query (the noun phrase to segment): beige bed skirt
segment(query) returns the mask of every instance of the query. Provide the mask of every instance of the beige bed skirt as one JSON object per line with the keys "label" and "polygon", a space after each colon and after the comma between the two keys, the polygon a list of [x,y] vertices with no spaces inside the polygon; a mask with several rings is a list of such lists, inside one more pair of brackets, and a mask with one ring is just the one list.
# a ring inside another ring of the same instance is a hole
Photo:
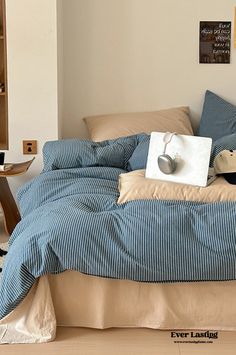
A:
{"label": "beige bed skirt", "polygon": [[56,334],[56,326],[63,326],[86,327],[103,329],[110,327],[144,327],[158,329],[195,329],[218,330],[236,330],[236,281],[217,282],[173,283],[161,284],[155,283],[142,283],[125,280],[118,280],[88,276],[75,271],[67,271],[61,274],[41,277],[35,284],[27,296],[16,309],[0,321],[0,343],[28,343],[45,342],[53,340]]}

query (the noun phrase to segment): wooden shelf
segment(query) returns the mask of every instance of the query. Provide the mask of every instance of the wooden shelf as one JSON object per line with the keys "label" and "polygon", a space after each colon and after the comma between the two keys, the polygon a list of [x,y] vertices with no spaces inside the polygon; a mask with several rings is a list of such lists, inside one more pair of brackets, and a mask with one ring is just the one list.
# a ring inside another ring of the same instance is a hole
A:
{"label": "wooden shelf", "polygon": [[4,171],[0,171],[0,177],[7,176],[21,175],[27,171],[34,160],[36,158],[32,158],[31,160],[20,163],[10,163],[12,166],[12,168],[8,170]]}
{"label": "wooden shelf", "polygon": [[8,98],[7,75],[7,56],[6,33],[6,19],[5,4],[5,0],[0,0],[0,82],[4,87],[4,91],[0,93],[0,149],[4,149],[4,150],[8,149]]}
{"label": "wooden shelf", "polygon": [[8,146],[6,142],[4,141],[0,141],[0,146],[2,150],[7,150],[8,148]]}
{"label": "wooden shelf", "polygon": [[20,214],[18,210],[17,206],[11,192],[7,179],[8,176],[13,176],[22,174],[26,172],[30,166],[34,159],[22,163],[12,164],[12,169],[5,171],[0,171],[0,206],[2,207],[4,219],[4,223],[6,231],[9,235],[12,233],[16,225],[20,220]]}

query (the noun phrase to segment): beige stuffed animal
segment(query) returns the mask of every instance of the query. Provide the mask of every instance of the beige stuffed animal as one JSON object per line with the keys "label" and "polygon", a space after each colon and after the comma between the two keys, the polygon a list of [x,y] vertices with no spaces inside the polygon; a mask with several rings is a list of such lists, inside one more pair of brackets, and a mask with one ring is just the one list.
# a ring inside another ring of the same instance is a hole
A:
{"label": "beige stuffed animal", "polygon": [[236,150],[223,150],[217,155],[214,161],[214,165],[215,173],[218,174],[232,173],[236,172]]}

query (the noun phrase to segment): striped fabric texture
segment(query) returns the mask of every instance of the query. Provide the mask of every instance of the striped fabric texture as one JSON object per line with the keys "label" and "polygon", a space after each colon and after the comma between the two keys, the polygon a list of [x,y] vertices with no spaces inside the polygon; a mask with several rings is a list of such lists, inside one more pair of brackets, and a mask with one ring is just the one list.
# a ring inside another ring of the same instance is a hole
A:
{"label": "striped fabric texture", "polygon": [[127,165],[129,160],[132,155],[134,150],[140,142],[147,139],[148,135],[146,133],[120,138],[113,140],[108,140],[100,142],[95,142],[88,140],[71,139],[47,142],[43,147],[44,167],[44,172],[57,169],[76,168],[98,166],[107,166],[127,169]]}
{"label": "striped fabric texture", "polygon": [[142,169],[146,169],[148,155],[150,139],[150,135],[147,135],[147,136],[143,138],[141,142],[138,144],[129,160],[128,165],[128,170],[130,171]]}
{"label": "striped fabric texture", "polygon": [[236,133],[234,133],[220,138],[213,143],[212,148],[210,162],[210,166],[213,167],[214,161],[214,160],[219,153],[224,150],[236,150]]}
{"label": "striped fabric texture", "polygon": [[118,167],[91,167],[59,169],[43,173],[22,187],[18,194],[22,219],[15,229],[10,240],[10,246],[3,270],[0,291],[0,318],[4,317],[20,303],[38,277],[50,273],[56,274],[68,269],[77,270],[83,273],[98,276],[147,282],[172,282],[222,280],[234,280],[236,275],[236,206],[234,202],[209,204],[189,202],[146,200],[128,202],[122,205],[117,205],[118,191],[118,176],[126,171]]}
{"label": "striped fabric texture", "polygon": [[214,141],[229,134],[236,133],[236,106],[223,99],[223,98],[208,90],[207,90],[205,94],[204,104],[198,132],[199,136],[207,137],[211,137]]}

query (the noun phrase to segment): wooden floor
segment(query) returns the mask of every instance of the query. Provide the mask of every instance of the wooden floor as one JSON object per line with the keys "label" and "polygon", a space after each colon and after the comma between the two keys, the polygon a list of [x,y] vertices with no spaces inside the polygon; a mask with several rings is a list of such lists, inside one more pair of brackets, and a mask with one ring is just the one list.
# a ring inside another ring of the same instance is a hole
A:
{"label": "wooden floor", "polygon": [[[187,339],[180,339],[181,343],[175,343],[176,338],[171,338],[171,331],[165,331],[146,329],[119,329],[97,330],[82,328],[68,328],[58,327],[56,339],[53,342],[45,344],[34,344],[0,345],[0,355],[94,355],[190,355],[194,354],[213,355],[236,355],[236,332],[218,332],[218,339],[213,340],[212,343],[191,343],[188,341],[196,341],[196,338],[191,338],[189,335]],[[0,242],[5,242],[8,238],[4,232],[0,218]],[[200,341],[207,341],[207,338],[200,339]]]}
{"label": "wooden floor", "polygon": [[58,328],[56,341],[49,343],[43,344],[7,345],[0,345],[0,354],[3,355],[91,355],[182,355],[202,354],[207,355],[236,355],[236,334],[229,332],[218,332],[219,339],[213,340],[212,344],[202,344],[186,343],[176,344],[171,337],[171,332],[146,329],[120,329],[96,330],[81,328]]}

